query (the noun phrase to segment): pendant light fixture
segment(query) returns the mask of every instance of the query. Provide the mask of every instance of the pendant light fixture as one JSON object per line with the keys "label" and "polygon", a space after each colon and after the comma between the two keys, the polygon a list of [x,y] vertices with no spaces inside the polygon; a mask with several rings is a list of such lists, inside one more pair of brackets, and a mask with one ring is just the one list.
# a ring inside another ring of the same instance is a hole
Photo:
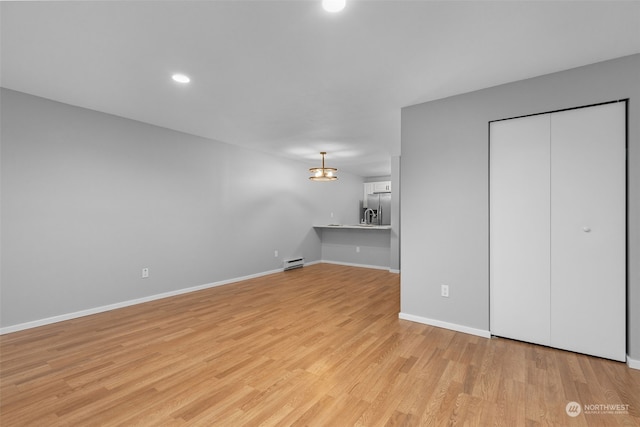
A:
{"label": "pendant light fixture", "polygon": [[335,168],[325,167],[325,158],[326,152],[320,152],[322,159],[322,167],[318,168],[310,168],[309,172],[313,175],[308,178],[314,181],[333,181],[338,179],[336,175],[337,169]]}

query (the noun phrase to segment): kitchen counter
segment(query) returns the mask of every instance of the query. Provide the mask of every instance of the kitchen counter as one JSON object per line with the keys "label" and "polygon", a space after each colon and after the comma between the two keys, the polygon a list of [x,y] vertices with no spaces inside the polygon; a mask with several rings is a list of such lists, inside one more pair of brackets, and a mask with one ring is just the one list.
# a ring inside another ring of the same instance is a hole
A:
{"label": "kitchen counter", "polygon": [[326,225],[315,225],[312,227],[317,228],[340,229],[350,229],[371,230],[390,230],[392,226],[388,225],[371,225],[357,224],[351,225],[331,224]]}

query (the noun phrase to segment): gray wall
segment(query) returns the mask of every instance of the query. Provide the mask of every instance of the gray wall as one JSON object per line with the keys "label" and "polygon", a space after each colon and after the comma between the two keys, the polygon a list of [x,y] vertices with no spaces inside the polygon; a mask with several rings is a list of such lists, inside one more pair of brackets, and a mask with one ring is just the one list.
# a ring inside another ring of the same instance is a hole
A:
{"label": "gray wall", "polygon": [[[640,360],[640,111],[640,54],[626,57],[413,106],[402,109],[402,243],[401,310],[404,314],[486,331],[489,327],[488,240],[488,121],[629,98],[628,137],[628,304],[627,353],[635,360]],[[444,283],[450,285],[450,298],[440,298],[440,286]]]}
{"label": "gray wall", "polygon": [[[286,257],[305,256],[308,262],[321,260],[321,244],[312,224],[336,221],[357,223],[357,200],[362,197],[362,177],[341,173],[338,182],[320,183],[308,181],[308,165],[153,126],[4,89],[0,94],[2,118],[1,137],[1,328],[278,269]],[[150,279],[141,279],[141,268],[150,267]]]}

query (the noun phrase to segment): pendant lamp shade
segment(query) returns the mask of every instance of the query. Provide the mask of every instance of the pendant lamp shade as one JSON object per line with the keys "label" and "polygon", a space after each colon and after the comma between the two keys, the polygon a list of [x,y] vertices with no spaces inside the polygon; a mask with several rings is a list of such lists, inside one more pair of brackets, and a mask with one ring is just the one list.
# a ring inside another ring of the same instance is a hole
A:
{"label": "pendant lamp shade", "polygon": [[335,168],[325,167],[325,158],[326,152],[321,152],[322,160],[322,167],[318,168],[310,168],[309,171],[311,175],[309,179],[313,181],[333,181],[339,179],[336,175],[337,169]]}

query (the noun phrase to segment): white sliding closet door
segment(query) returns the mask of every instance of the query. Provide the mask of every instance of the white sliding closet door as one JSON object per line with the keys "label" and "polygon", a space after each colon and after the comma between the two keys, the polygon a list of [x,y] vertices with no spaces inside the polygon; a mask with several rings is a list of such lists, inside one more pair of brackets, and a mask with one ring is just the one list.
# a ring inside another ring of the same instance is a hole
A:
{"label": "white sliding closet door", "polygon": [[550,169],[549,115],[544,115],[494,122],[490,126],[490,279],[491,288],[490,301],[491,306],[490,327],[493,334],[549,346],[550,320],[549,297],[550,261],[549,257],[550,237],[549,199]]}
{"label": "white sliding closet door", "polygon": [[626,358],[626,343],[626,103],[620,102],[490,123],[490,326],[491,334],[622,361]]}
{"label": "white sliding closet door", "polygon": [[551,346],[623,361],[625,357],[626,242],[625,195],[625,103],[610,104],[555,113],[551,115],[552,142],[551,147],[551,283]]}

